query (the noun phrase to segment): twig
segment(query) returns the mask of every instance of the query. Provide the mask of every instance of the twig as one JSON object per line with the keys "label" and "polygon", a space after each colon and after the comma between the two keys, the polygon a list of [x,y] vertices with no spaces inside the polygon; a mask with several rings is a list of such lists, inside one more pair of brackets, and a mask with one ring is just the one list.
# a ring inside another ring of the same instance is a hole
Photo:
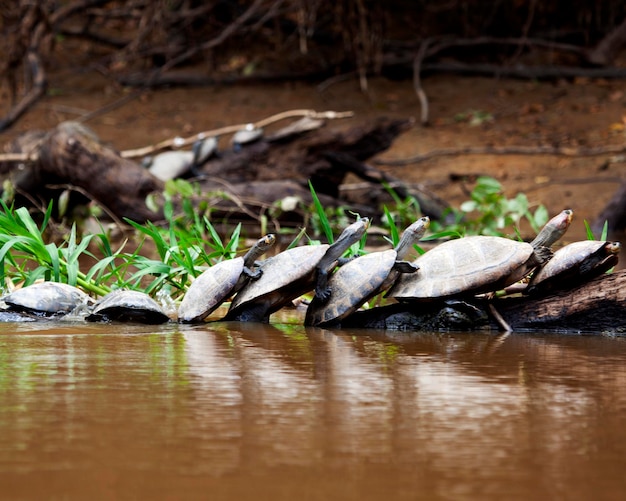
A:
{"label": "twig", "polygon": [[29,49],[26,55],[26,61],[30,70],[33,83],[32,87],[16,106],[14,106],[6,116],[0,120],[0,132],[8,128],[21,116],[44,94],[47,83],[44,69],[39,55],[35,50]]}
{"label": "twig", "polygon": [[81,194],[99,206],[113,221],[117,226],[120,232],[124,233],[124,228],[128,226],[123,223],[106,205],[102,203],[91,194],[85,190],[78,186],[70,184],[62,184],[58,185],[47,185],[48,188],[53,189],[62,189],[67,190],[74,191]]}
{"label": "twig", "polygon": [[[178,56],[171,59],[154,73],[153,78],[165,72],[194,55],[199,51],[211,49],[221,44],[232,35],[252,17],[257,11],[263,2],[263,0],[256,0],[253,4],[236,19],[231,23],[217,36],[202,44],[194,46]],[[151,83],[149,79],[145,86],[149,87]]]}
{"label": "twig", "polygon": [[[136,149],[122,151],[121,156],[125,158],[132,158],[141,157],[168,148],[179,148],[193,144],[199,137],[206,136],[208,137],[234,133],[250,125],[246,123],[227,126],[220,128],[201,132],[185,138],[180,137],[167,139],[153,145],[148,146]],[[329,111],[318,112],[314,110],[304,109],[290,110],[276,114],[253,123],[254,126],[260,128],[288,118],[301,117],[305,116],[317,119],[336,119],[353,117],[354,113],[350,111],[341,112]]]}
{"label": "twig", "polygon": [[429,122],[429,104],[427,96],[421,85],[421,66],[423,61],[427,54],[428,49],[432,42],[432,39],[425,39],[420,45],[413,62],[413,85],[421,106],[421,116],[420,121],[422,125],[426,126]]}
{"label": "twig", "polygon": [[494,303],[488,302],[488,308],[491,314],[496,321],[500,327],[504,332],[513,332],[510,326],[502,316],[497,310],[493,304]]}
{"label": "twig", "polygon": [[[164,149],[176,149],[193,144],[198,138],[204,136],[208,137],[234,133],[250,125],[246,123],[227,126],[198,133],[186,138],[177,137],[167,139],[155,144],[135,149],[125,150],[119,154],[124,158],[133,158],[142,157]],[[302,117],[309,117],[315,119],[326,119],[330,120],[354,117],[353,111],[345,111],[339,112],[330,110],[320,112],[308,109],[295,109],[282,112],[260,120],[252,125],[256,127],[263,127],[289,118]],[[30,153],[6,153],[0,154],[0,162],[35,162],[39,158],[36,152]],[[99,114],[123,103],[124,99],[130,99],[136,97],[134,93],[88,115],[92,119],[95,113]]]}

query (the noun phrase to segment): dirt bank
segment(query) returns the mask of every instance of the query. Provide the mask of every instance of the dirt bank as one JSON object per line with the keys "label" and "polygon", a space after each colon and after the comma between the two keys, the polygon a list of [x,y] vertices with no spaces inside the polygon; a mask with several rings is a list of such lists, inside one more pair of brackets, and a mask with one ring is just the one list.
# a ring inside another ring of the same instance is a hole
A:
{"label": "dirt bank", "polygon": [[[442,147],[496,145],[598,146],[623,143],[626,117],[626,89],[621,81],[532,82],[451,76],[436,76],[425,79],[424,86],[430,100],[431,127],[417,126],[398,139],[393,148],[381,155],[379,159],[395,159],[408,157]],[[286,109],[301,108],[351,110],[357,113],[353,119],[331,122],[330,127],[345,127],[383,115],[393,117],[419,117],[420,107],[409,81],[370,80],[370,95],[359,92],[357,81],[347,81],[331,85],[322,92],[314,85],[300,83],[167,89],[149,92],[87,122],[103,139],[119,149],[138,147],[163,139],[241,122],[255,121]],[[460,157],[441,157],[417,165],[383,167],[402,179],[420,182],[456,207],[467,198],[468,183],[450,180],[451,175],[489,174],[501,181],[508,196],[524,191],[533,204],[545,204],[553,214],[568,206],[575,210],[576,220],[567,237],[571,240],[585,237],[583,220],[593,221],[626,175],[625,163],[607,163],[607,157],[568,158],[549,156],[466,156]],[[0,135],[0,141],[5,142],[21,132],[34,128],[49,128],[64,120],[75,119],[123,97],[128,91],[112,86],[97,76],[64,72],[52,76],[48,94],[12,130]]]}

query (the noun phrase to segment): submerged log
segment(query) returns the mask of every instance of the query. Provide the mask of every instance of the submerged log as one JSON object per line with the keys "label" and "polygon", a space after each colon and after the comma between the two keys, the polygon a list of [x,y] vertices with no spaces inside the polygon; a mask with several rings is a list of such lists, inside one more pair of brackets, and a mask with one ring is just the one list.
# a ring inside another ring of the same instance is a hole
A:
{"label": "submerged log", "polygon": [[589,282],[567,290],[557,291],[549,296],[538,298],[523,296],[497,298],[491,301],[474,299],[466,301],[435,301],[424,303],[399,303],[358,312],[342,323],[342,327],[387,329],[394,330],[451,330],[502,329],[491,310],[491,306],[509,325],[513,331],[548,331],[604,333],[626,333],[626,269],[603,275]]}

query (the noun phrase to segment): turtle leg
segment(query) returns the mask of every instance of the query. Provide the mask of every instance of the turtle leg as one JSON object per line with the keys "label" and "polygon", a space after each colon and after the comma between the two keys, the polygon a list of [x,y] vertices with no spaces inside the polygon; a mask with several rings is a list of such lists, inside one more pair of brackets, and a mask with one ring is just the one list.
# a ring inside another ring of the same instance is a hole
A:
{"label": "turtle leg", "polygon": [[328,286],[328,271],[319,269],[318,274],[315,291],[315,299],[323,303],[327,302],[330,298],[331,292],[331,287]]}
{"label": "turtle leg", "polygon": [[538,265],[542,265],[552,258],[553,254],[552,250],[547,247],[539,247],[534,250],[534,260]]}
{"label": "turtle leg", "polygon": [[393,266],[392,269],[397,271],[401,273],[414,273],[419,270],[419,266],[413,263],[406,261],[396,261]]}
{"label": "turtle leg", "polygon": [[356,258],[358,256],[353,256],[351,257],[341,257],[337,259],[337,266],[341,267],[342,266],[348,263]]}
{"label": "turtle leg", "polygon": [[243,272],[249,279],[253,280],[257,280],[261,277],[263,273],[262,269],[257,268],[253,270],[246,266],[245,267],[244,265]]}

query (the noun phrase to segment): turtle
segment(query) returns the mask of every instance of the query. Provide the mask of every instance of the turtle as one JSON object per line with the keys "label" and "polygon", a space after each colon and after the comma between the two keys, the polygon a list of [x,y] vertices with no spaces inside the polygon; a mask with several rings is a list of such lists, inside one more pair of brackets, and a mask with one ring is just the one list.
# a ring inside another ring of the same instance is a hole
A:
{"label": "turtle", "polygon": [[235,297],[224,320],[268,322],[271,314],[301,295],[315,288],[324,296],[329,293],[327,282],[328,272],[338,264],[343,265],[346,261],[340,257],[353,243],[358,242],[365,233],[369,225],[369,219],[364,217],[346,228],[333,244],[312,245],[295,247],[282,252],[261,262],[260,267],[264,274],[257,280],[248,282]]}
{"label": "turtle", "polygon": [[553,255],[549,247],[563,235],[571,223],[573,212],[567,208],[549,221],[531,243],[516,241],[506,238],[491,236],[472,236],[444,242],[421,256],[414,262],[420,269],[418,274],[400,276],[386,295],[403,301],[436,299],[489,292],[501,289],[526,277],[532,270],[546,262]]}
{"label": "turtle", "polygon": [[89,296],[77,287],[68,284],[55,282],[39,282],[18,289],[6,295],[3,300],[10,310],[29,313],[37,316],[50,317],[67,315],[76,309],[88,305],[93,302]]}
{"label": "turtle", "polygon": [[209,137],[207,138],[201,138],[194,142],[191,151],[167,151],[153,157],[146,157],[142,162],[152,175],[163,181],[177,178],[182,176],[189,172],[195,173],[198,167],[204,163],[217,151],[218,141],[217,137]]}
{"label": "turtle", "polygon": [[310,131],[319,129],[323,126],[325,122],[323,119],[319,119],[308,116],[305,116],[297,120],[278,130],[266,138],[268,142],[277,142],[291,140],[296,136],[304,134]]}
{"label": "turtle", "polygon": [[187,323],[198,322],[202,321],[223,303],[227,299],[242,288],[249,279],[256,280],[260,278],[263,270],[253,269],[258,259],[274,245],[276,238],[274,234],[268,234],[259,239],[251,249],[242,257],[226,260],[211,266],[196,278],[189,287],[180,305],[178,312],[178,320]]}
{"label": "turtle", "polygon": [[264,133],[263,129],[258,127],[251,123],[248,123],[244,128],[234,133],[231,139],[231,143],[234,151],[240,151],[242,147],[247,144],[250,144],[259,140],[263,137]]}
{"label": "turtle", "polygon": [[100,298],[94,306],[92,311],[85,319],[90,322],[102,322],[115,321],[134,322],[154,325],[168,322],[170,319],[161,306],[147,294],[139,291],[121,289],[117,289]]}
{"label": "turtle", "polygon": [[524,293],[536,295],[543,294],[555,289],[563,289],[589,280],[604,273],[618,263],[621,246],[619,242],[589,240],[570,243],[556,251],[551,259],[533,275]]}
{"label": "turtle", "polygon": [[415,264],[403,260],[412,249],[414,244],[422,238],[430,223],[429,217],[422,217],[405,229],[399,242],[394,249],[366,254],[346,264],[333,274],[329,281],[332,292],[329,302],[324,303],[314,298],[308,308],[305,318],[305,325],[312,326],[326,326],[339,323],[355,311],[368,300],[387,289],[397,278],[402,273],[414,273],[419,269]]}

